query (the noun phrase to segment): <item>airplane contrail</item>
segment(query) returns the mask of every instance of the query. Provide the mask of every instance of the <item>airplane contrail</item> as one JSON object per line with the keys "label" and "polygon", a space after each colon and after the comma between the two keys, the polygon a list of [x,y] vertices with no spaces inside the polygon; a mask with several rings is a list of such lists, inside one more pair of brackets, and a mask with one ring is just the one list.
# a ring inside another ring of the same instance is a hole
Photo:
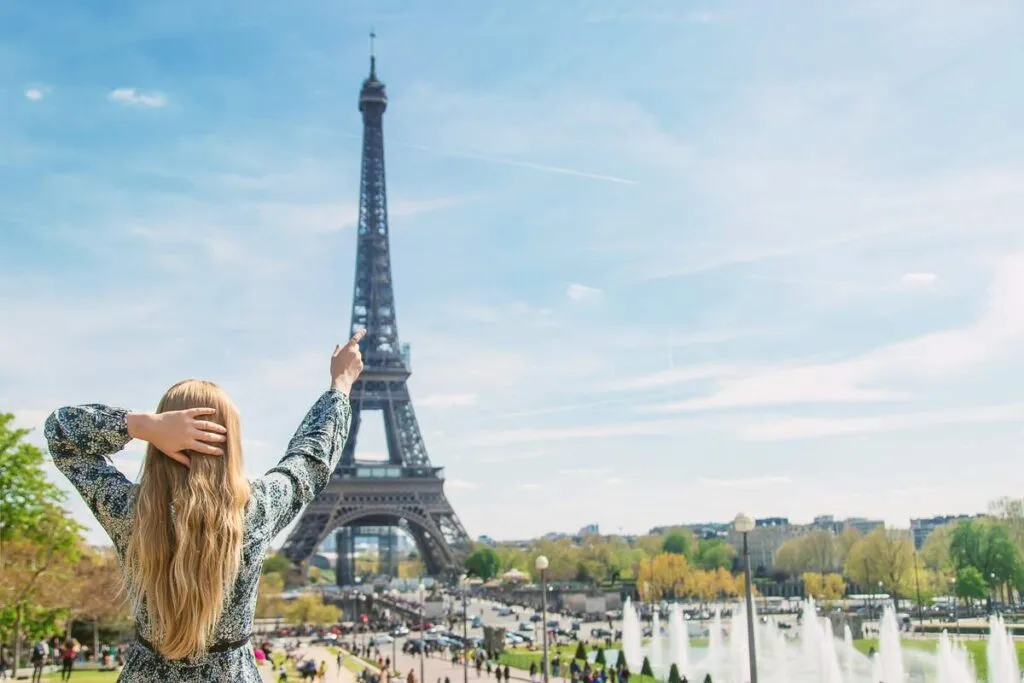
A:
{"label": "airplane contrail", "polygon": [[554,173],[620,184],[635,185],[637,181],[616,176],[593,173],[581,170],[535,163],[472,153],[449,151],[416,144],[399,142],[394,144],[444,156],[463,158],[474,160]]}

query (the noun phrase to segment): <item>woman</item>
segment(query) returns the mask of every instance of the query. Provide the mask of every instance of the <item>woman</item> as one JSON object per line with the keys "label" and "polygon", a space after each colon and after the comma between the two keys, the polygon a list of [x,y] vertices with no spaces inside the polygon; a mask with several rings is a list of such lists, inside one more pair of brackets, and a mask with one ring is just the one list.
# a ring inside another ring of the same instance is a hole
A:
{"label": "woman", "polygon": [[[336,347],[330,362],[331,386],[314,404],[295,433],[282,460],[262,478],[250,483],[244,476],[238,411],[224,392],[211,382],[190,380],[174,384],[162,398],[155,415],[96,405],[61,408],[48,417],[45,432],[55,464],[77,489],[113,541],[121,560],[126,590],[134,610],[137,641],[129,650],[119,682],[225,681],[255,683],[261,680],[249,644],[261,567],[269,543],[288,525],[327,483],[341,455],[348,432],[351,413],[348,395],[363,366],[359,346],[362,330],[344,346]],[[134,438],[149,442],[141,481],[135,486],[105,459]]]}
{"label": "woman", "polygon": [[65,681],[70,679],[73,669],[74,663],[78,653],[78,643],[71,638],[67,638],[64,642],[60,650],[60,656],[62,665],[61,676],[61,680]]}

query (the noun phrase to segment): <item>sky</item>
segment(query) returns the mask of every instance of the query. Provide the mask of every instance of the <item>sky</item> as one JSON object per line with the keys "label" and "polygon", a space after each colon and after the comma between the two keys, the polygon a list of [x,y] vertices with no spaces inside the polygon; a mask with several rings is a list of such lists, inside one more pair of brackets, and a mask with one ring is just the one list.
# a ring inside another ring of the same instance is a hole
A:
{"label": "sky", "polygon": [[[1024,331],[1024,57],[1024,6],[1012,0],[703,2],[696,0],[527,0],[505,3],[351,0],[345,2],[25,0],[0,4],[0,408],[38,431],[51,409],[91,401],[151,411],[165,388],[185,376],[212,379],[226,388],[242,411],[247,470],[255,477],[275,464],[301,417],[328,383],[328,354],[349,330],[362,129],[356,97],[368,70],[369,30],[375,29],[378,74],[388,87],[385,139],[393,265],[400,339],[411,346],[411,390],[432,463],[445,467],[446,492],[469,533],[511,540],[598,523],[604,532],[642,533],[653,525],[729,520],[738,512],[808,521],[817,514],[876,517],[905,527],[910,517],[981,512],[994,497],[1023,495]],[[386,448],[380,416],[365,417],[357,455],[374,459]],[[114,460],[132,478],[139,474],[141,449],[136,443]],[[105,538],[74,494],[69,503],[99,543]]]}

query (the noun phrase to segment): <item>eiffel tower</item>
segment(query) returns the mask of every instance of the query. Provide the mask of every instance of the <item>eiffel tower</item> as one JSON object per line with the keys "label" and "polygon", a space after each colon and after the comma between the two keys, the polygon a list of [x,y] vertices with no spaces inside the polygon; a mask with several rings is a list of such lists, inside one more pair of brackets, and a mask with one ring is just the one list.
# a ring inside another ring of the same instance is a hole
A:
{"label": "eiffel tower", "polygon": [[[394,546],[396,529],[401,528],[414,539],[428,573],[437,577],[458,571],[470,541],[444,492],[443,468],[431,465],[406,383],[411,374],[408,346],[399,343],[390,260],[382,121],[387,102],[384,84],[376,77],[375,57],[371,48],[370,73],[360,89],[359,106],[364,124],[356,263],[350,331],[367,330],[361,343],[365,369],[351,390],[352,420],[349,439],[329,484],[305,510],[281,550],[287,558],[300,565],[311,559],[323,541],[336,531],[338,585],[352,585],[355,581],[355,538],[377,535],[386,573],[397,576]],[[376,410],[383,412],[388,454],[387,462],[358,461],[355,456],[363,411]]]}

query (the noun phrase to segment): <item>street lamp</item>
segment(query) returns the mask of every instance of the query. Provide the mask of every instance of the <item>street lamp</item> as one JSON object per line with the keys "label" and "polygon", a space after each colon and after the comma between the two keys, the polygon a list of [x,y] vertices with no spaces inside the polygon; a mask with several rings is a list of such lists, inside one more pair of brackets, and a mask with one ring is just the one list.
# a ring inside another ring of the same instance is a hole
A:
{"label": "street lamp", "polygon": [[465,574],[461,576],[460,581],[462,592],[462,604],[463,608],[462,612],[463,626],[463,653],[464,683],[468,683],[468,658],[469,652],[468,629],[467,598],[468,576]]}
{"label": "street lamp", "polygon": [[549,683],[548,637],[547,628],[546,571],[549,565],[549,561],[547,557],[543,555],[539,555],[535,561],[535,566],[539,573],[541,587],[542,619],[542,642],[543,646],[542,657],[542,669],[543,683]]}
{"label": "street lamp", "polygon": [[956,589],[956,585],[957,579],[954,577],[950,579],[950,583],[951,601],[953,609],[953,614],[956,625],[957,636],[959,639],[960,633],[960,626],[958,610],[958,599]]}
{"label": "street lamp", "polygon": [[419,601],[420,613],[420,630],[421,634],[420,643],[420,683],[425,683],[425,648],[426,644],[425,637],[425,587],[423,583],[419,583],[417,590],[417,596]]}
{"label": "street lamp", "polygon": [[755,521],[741,512],[734,520],[734,530],[741,534],[743,542],[742,547],[744,562],[744,575],[746,599],[747,625],[750,683],[757,683],[758,679],[757,674],[755,643],[754,612],[753,608],[750,561],[748,541],[748,534],[755,529]]}
{"label": "street lamp", "polygon": [[[397,637],[392,635],[392,657],[391,670],[398,671],[397,662]],[[398,592],[396,589],[392,589],[390,593],[392,608],[396,617],[400,618],[398,610]],[[396,619],[392,619],[393,624]]]}

